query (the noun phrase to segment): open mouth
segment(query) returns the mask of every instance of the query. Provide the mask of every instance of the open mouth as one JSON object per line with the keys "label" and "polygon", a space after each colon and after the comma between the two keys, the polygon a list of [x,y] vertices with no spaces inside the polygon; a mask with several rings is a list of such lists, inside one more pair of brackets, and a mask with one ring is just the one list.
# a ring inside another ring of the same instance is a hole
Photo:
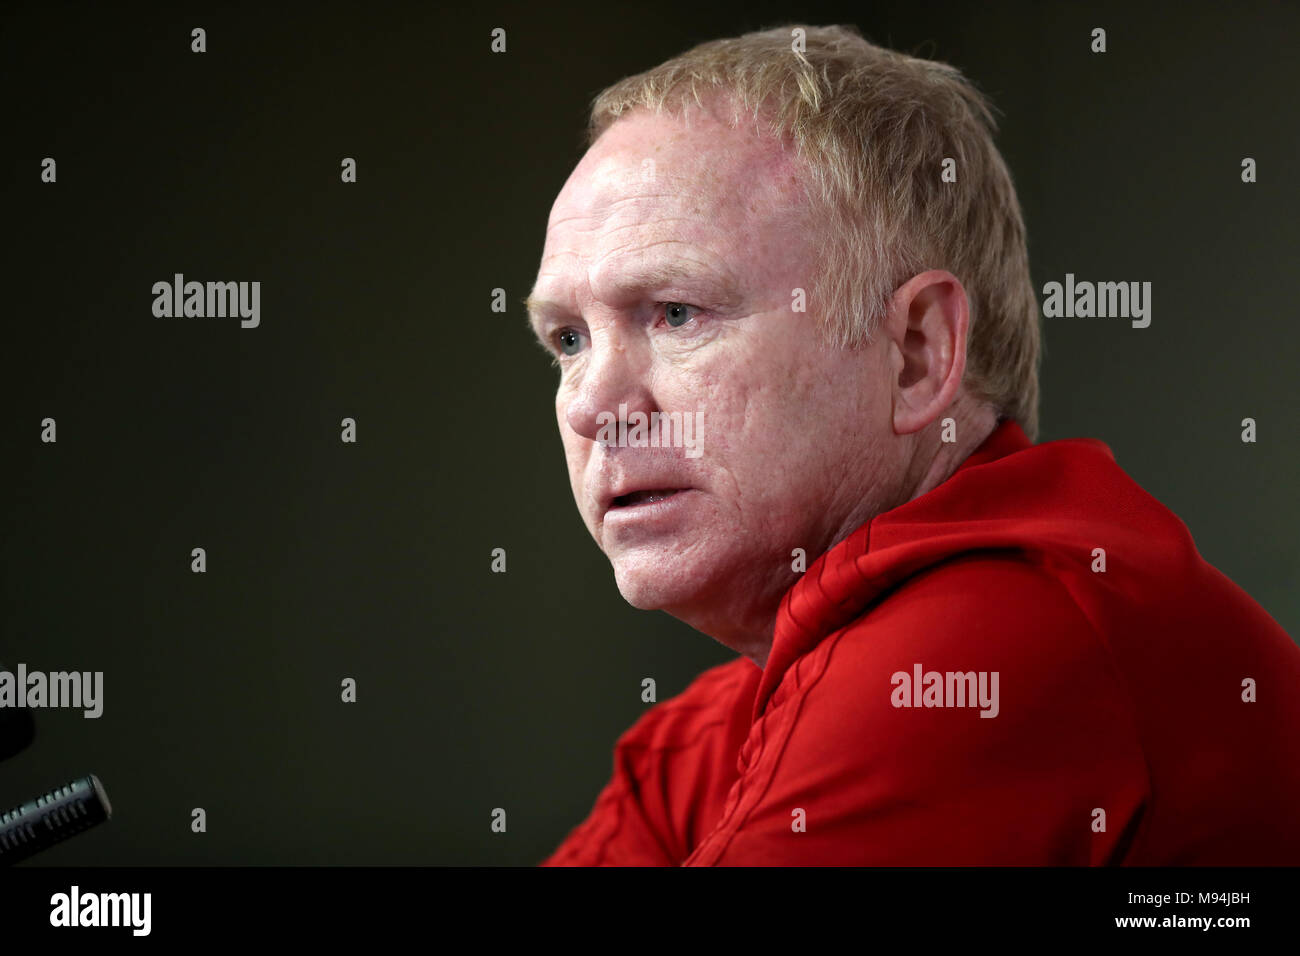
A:
{"label": "open mouth", "polygon": [[665,500],[686,489],[655,489],[634,492],[614,498],[611,504],[611,508],[629,507],[641,504],[651,503]]}

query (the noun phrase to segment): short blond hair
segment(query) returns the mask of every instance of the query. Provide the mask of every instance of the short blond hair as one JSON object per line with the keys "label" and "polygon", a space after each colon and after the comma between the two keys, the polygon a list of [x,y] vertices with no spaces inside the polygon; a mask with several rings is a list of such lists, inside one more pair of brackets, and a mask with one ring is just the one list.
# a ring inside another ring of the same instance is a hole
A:
{"label": "short blond hair", "polygon": [[[969,294],[970,316],[964,384],[968,393],[1020,423],[1030,438],[1036,440],[1040,338],[1038,304],[1030,276],[1024,222],[1011,176],[992,139],[997,127],[984,96],[951,65],[913,57],[870,44],[851,26],[814,27],[789,25],[702,44],[653,68],[615,83],[593,99],[588,130],[589,145],[625,112],[638,108],[671,115],[722,96],[754,118],[765,117],[771,134],[793,145],[812,177],[805,187],[827,222],[810,297],[830,343],[856,348],[868,342],[885,314],[894,291],[911,277],[930,268],[946,269],[959,278]],[[956,182],[940,181],[943,160],[955,160]]]}

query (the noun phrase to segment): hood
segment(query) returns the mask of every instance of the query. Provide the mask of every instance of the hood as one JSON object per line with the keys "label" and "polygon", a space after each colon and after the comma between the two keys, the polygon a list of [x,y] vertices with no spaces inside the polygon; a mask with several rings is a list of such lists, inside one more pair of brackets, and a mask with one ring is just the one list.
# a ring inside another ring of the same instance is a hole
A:
{"label": "hood", "polygon": [[1091,575],[1090,587],[1114,591],[1121,598],[1151,601],[1152,590],[1141,586],[1155,574],[1177,574],[1200,560],[1185,525],[1124,473],[1105,444],[1095,439],[1068,439],[1033,445],[1016,422],[1006,419],[943,483],[925,494],[877,516],[816,560],[783,598],[778,614],[773,644],[760,681],[752,716],[757,720],[789,667],[826,637],[863,616],[887,591],[919,572],[950,559],[981,551],[1018,551],[1050,569],[1066,564],[1074,571],[1088,572],[1095,547],[1105,548],[1109,571],[1122,561],[1124,574]]}

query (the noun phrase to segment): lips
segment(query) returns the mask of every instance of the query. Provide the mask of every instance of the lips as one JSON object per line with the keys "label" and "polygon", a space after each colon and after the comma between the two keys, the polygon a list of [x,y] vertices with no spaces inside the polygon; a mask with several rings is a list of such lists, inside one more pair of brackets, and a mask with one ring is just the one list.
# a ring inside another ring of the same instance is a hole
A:
{"label": "lips", "polygon": [[629,514],[661,509],[669,502],[695,490],[695,485],[687,481],[685,475],[664,472],[637,476],[622,476],[603,484],[596,492],[597,512],[598,517],[623,513]]}
{"label": "lips", "polygon": [[610,508],[614,509],[634,506],[640,504],[662,501],[684,490],[676,488],[652,489],[637,491],[617,496],[611,501]]}

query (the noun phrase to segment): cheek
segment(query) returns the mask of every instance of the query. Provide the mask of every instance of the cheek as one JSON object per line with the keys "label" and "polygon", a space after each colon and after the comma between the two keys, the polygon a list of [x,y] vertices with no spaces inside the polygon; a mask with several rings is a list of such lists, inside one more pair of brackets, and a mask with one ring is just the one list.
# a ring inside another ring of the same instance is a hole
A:
{"label": "cheek", "polygon": [[580,480],[589,450],[589,443],[585,441],[570,428],[566,417],[567,398],[557,394],[556,405],[556,423],[564,452],[571,483],[576,493],[580,486]]}
{"label": "cheek", "polygon": [[772,367],[771,363],[751,362],[742,368],[729,366],[710,377],[702,391],[693,392],[692,398],[703,412],[703,452],[709,468],[727,474],[728,480],[720,487],[727,487],[740,504],[760,501],[778,493],[785,480],[791,458],[804,454],[798,443],[802,424],[792,410],[798,407],[787,393],[790,382],[782,369]]}
{"label": "cheek", "polygon": [[720,378],[707,401],[706,425],[714,424],[708,441],[717,452],[719,464],[732,474],[743,497],[751,501],[783,501],[792,489],[803,488],[831,468],[834,461],[855,438],[846,432],[859,420],[864,429],[869,423],[861,420],[864,395],[854,393],[851,374],[840,375],[835,363],[815,356],[808,360],[779,351],[774,344],[770,356],[754,356],[744,369],[733,369]]}
{"label": "cheek", "polygon": [[576,480],[582,472],[586,459],[588,443],[569,429],[566,423],[561,420],[560,424],[562,445],[571,478]]}

